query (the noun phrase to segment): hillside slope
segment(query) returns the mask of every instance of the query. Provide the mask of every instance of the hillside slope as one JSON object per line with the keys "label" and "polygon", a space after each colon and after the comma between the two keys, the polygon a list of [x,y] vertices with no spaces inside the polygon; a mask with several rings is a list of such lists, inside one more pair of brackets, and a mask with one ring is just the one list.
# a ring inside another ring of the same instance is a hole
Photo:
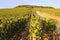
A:
{"label": "hillside slope", "polygon": [[31,10],[35,11],[38,10],[44,12],[46,12],[51,14],[60,15],[60,9],[55,8],[51,7],[47,7],[39,6],[32,6],[26,5],[22,5],[20,6],[16,6],[18,7],[4,9],[0,9],[0,16],[11,16],[16,15],[14,16],[20,15],[20,16],[24,14],[26,14],[30,12],[31,12]]}
{"label": "hillside slope", "polygon": [[55,19],[57,22],[56,27],[57,25],[57,31],[59,34],[60,30],[60,16],[52,15],[44,12],[36,11],[36,14],[42,18],[43,17],[47,19]]}

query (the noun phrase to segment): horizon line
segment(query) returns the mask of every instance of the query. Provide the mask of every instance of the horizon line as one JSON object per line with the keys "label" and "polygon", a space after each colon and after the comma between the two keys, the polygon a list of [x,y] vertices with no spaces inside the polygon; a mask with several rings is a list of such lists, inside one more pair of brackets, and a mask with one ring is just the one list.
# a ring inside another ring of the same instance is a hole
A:
{"label": "horizon line", "polygon": [[19,6],[26,6],[24,5],[31,6],[37,6],[48,7],[59,8],[60,8],[60,7],[56,7],[45,5],[33,5],[29,4],[31,5],[24,4],[20,4],[22,5],[17,5],[9,7],[0,7],[0,9],[12,8]]}

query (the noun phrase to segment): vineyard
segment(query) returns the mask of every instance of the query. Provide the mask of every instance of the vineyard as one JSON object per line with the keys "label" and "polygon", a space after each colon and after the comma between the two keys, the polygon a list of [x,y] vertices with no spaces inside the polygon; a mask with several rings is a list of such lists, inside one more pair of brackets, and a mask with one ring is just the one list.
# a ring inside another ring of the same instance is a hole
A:
{"label": "vineyard", "polygon": [[36,9],[32,7],[27,6],[27,7],[22,6],[24,7],[22,7],[20,6],[15,8],[9,9],[0,9],[0,40],[52,40],[53,39],[54,40],[56,32],[56,26],[57,28],[56,23],[58,22],[54,19],[48,19],[47,21],[47,19],[43,17],[41,18],[37,15],[35,11],[36,11]]}

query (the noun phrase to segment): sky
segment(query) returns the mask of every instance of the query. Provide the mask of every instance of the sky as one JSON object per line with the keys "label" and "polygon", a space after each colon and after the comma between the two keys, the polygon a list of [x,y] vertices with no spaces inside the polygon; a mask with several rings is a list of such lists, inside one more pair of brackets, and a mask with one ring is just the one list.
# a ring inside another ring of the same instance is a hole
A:
{"label": "sky", "polygon": [[10,8],[20,5],[32,5],[45,6],[51,6],[56,8],[60,8],[60,0],[0,0],[0,8]]}

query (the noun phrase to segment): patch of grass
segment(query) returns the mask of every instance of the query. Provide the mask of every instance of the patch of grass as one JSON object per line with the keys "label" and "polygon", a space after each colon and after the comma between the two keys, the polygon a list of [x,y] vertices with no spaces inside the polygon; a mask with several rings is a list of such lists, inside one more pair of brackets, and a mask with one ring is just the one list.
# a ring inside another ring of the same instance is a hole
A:
{"label": "patch of grass", "polygon": [[22,17],[24,15],[31,13],[30,12],[29,8],[30,9],[31,8],[21,7],[20,8],[16,8],[6,9],[0,9],[0,18],[5,18],[16,17],[14,18],[19,17],[19,18]]}
{"label": "patch of grass", "polygon": [[43,7],[45,8],[34,8],[34,9],[39,11],[44,12],[51,14],[58,16],[60,16],[60,9],[54,8],[47,8]]}

